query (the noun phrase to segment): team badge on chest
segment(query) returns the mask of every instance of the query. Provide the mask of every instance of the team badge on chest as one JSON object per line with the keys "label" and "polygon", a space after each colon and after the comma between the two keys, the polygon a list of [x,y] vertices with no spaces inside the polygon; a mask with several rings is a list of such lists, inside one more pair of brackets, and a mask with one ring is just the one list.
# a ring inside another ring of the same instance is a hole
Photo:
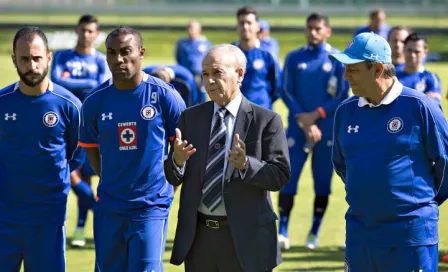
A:
{"label": "team badge on chest", "polygon": [[403,121],[402,119],[398,117],[395,117],[391,119],[388,121],[387,127],[387,130],[391,133],[396,133],[402,130],[403,126]]}
{"label": "team badge on chest", "polygon": [[330,72],[332,69],[332,64],[331,62],[327,62],[325,63],[324,63],[322,67],[323,71],[328,72]]}
{"label": "team badge on chest", "polygon": [[43,117],[43,122],[45,126],[49,127],[53,127],[57,125],[59,121],[59,118],[56,112],[51,111],[46,113],[45,113]]}
{"label": "team badge on chest", "polygon": [[259,70],[263,68],[264,66],[264,61],[261,59],[258,59],[254,60],[253,64],[253,68],[257,70]]}
{"label": "team badge on chest", "polygon": [[426,88],[426,84],[425,80],[423,80],[415,84],[415,88],[417,91],[424,92]]}
{"label": "team badge on chest", "polygon": [[200,44],[198,47],[198,51],[202,53],[204,53],[207,49],[207,45],[205,44]]}
{"label": "team badge on chest", "polygon": [[154,106],[150,105],[147,105],[143,107],[141,111],[141,115],[144,120],[151,120],[155,118],[156,114],[156,110]]}
{"label": "team badge on chest", "polygon": [[124,123],[118,123],[119,150],[121,151],[128,150],[133,150],[137,149],[137,133],[136,122],[126,122]]}

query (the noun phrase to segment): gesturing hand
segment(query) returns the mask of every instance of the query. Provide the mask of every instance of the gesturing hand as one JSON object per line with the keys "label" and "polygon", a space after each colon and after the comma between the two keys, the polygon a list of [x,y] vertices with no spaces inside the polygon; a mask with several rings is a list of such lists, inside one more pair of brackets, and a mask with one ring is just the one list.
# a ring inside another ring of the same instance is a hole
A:
{"label": "gesturing hand", "polygon": [[246,167],[247,160],[245,148],[245,143],[241,140],[239,139],[239,135],[235,133],[233,141],[233,146],[231,150],[228,150],[229,155],[230,156],[226,158],[234,167],[239,169],[242,170]]}
{"label": "gesturing hand", "polygon": [[182,166],[189,158],[192,155],[196,152],[196,150],[190,143],[188,146],[188,141],[182,139],[181,131],[177,128],[175,129],[176,135],[176,137],[174,143],[174,153],[173,151],[174,160],[177,166]]}

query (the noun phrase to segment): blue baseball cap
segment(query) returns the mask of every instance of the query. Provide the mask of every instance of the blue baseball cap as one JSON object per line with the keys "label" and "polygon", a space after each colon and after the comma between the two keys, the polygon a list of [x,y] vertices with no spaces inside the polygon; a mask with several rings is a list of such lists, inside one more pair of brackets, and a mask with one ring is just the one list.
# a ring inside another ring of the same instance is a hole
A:
{"label": "blue baseball cap", "polygon": [[269,23],[265,20],[260,20],[258,21],[260,28],[261,31],[265,30],[269,30],[270,28],[270,27]]}
{"label": "blue baseball cap", "polygon": [[372,32],[367,32],[365,33],[361,33],[355,36],[351,42],[348,45],[344,52],[329,55],[330,59],[336,60],[344,64],[353,64],[365,61],[378,62],[385,64],[392,64],[391,54],[391,50],[390,46],[386,40],[380,36]]}

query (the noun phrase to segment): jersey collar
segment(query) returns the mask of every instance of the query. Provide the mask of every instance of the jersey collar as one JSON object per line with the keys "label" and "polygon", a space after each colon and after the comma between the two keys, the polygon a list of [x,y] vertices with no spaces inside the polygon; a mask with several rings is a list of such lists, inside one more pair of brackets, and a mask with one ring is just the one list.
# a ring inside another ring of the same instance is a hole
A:
{"label": "jersey collar", "polygon": [[[47,90],[52,92],[54,88],[53,83],[50,79],[49,82],[49,84]],[[19,82],[21,81],[17,81],[15,84],[14,89],[15,92],[18,88],[19,90]]]}
{"label": "jersey collar", "polygon": [[382,105],[386,105],[390,104],[401,94],[403,87],[403,85],[399,82],[397,78],[395,78],[394,81],[393,85],[390,91],[389,92],[378,105],[374,105],[371,103],[365,98],[364,97],[360,97],[358,101],[358,105],[359,107],[363,107],[367,105],[372,108],[373,107],[379,107]]}

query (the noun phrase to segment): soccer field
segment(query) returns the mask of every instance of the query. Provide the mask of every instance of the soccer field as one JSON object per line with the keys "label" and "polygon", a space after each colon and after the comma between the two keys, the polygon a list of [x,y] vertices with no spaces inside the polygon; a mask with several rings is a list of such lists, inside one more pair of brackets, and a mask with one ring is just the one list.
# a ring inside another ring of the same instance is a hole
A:
{"label": "soccer field", "polygon": [[[314,196],[310,168],[307,164],[300,180],[299,193],[295,200],[295,205],[290,224],[290,238],[292,245],[291,249],[283,254],[284,262],[274,271],[343,271],[344,265],[344,252],[338,249],[344,241],[345,231],[345,224],[344,215],[347,205],[344,199],[345,195],[343,184],[338,177],[334,176],[331,196],[328,211],[324,219],[320,235],[320,247],[312,252],[304,247],[305,238],[311,225],[312,205]],[[68,272],[92,272],[95,260],[92,228],[92,215],[90,212],[86,231],[88,239],[87,245],[81,249],[70,249],[70,239],[74,229],[77,215],[76,206],[76,198],[70,192],[67,219],[67,234],[68,238],[66,259]],[[178,32],[144,32],[143,37],[148,54],[145,58],[145,64],[169,64],[174,62],[173,53],[175,41],[183,34]],[[2,31],[0,37],[0,61],[5,64],[0,66],[0,86],[5,86],[19,79],[10,58],[13,33]],[[183,271],[183,267],[176,267],[168,263],[172,247],[177,218],[179,191],[175,197],[174,203],[170,214],[168,234],[165,256],[165,271]],[[287,52],[304,44],[303,33],[291,34],[273,34],[279,39],[282,60]],[[448,203],[441,207],[440,226],[440,253],[448,253]],[[442,81],[445,96],[447,83],[446,77],[448,73],[448,63],[426,64],[427,69],[438,73]],[[214,44],[233,41],[237,38],[235,34],[210,32],[206,34]],[[346,35],[335,35],[328,41],[342,50],[351,38]],[[287,110],[281,101],[277,101],[274,108],[282,117],[286,125]],[[431,37],[430,44],[442,50],[446,47],[442,37]],[[448,265],[441,265],[440,271],[448,271]],[[443,105],[446,113],[448,109],[447,104],[444,98]],[[277,193],[273,193],[274,202],[277,206]],[[95,179],[94,189],[98,180]],[[77,17],[72,17],[75,22]]]}

